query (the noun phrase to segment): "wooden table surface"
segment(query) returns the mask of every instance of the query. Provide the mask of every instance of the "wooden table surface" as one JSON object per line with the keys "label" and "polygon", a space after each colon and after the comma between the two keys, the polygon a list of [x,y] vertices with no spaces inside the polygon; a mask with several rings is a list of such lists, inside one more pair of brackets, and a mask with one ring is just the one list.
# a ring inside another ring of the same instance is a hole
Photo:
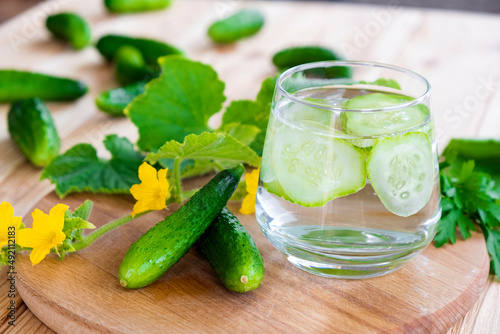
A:
{"label": "wooden table surface", "polygon": [[[262,10],[267,18],[266,27],[256,36],[232,46],[216,47],[206,37],[207,26],[214,20],[250,2],[229,0],[203,1],[178,0],[170,10],[143,14],[118,16],[107,14],[100,0],[76,1],[53,0],[45,2],[0,26],[0,68],[19,68],[40,71],[64,76],[68,71],[79,74],[79,78],[90,85],[91,91],[87,96],[73,103],[48,103],[63,141],[63,151],[80,142],[91,142],[103,152],[100,143],[106,134],[117,133],[134,140],[138,137],[134,126],[126,119],[112,119],[98,111],[93,101],[99,91],[116,86],[112,70],[92,47],[78,53],[51,39],[43,27],[43,21],[47,14],[59,11],[77,11],[91,23],[95,38],[110,32],[147,36],[172,43],[187,51],[191,58],[213,65],[226,85],[225,93],[229,100],[254,97],[263,79],[275,72],[270,60],[275,51],[292,45],[319,44],[329,46],[343,52],[349,59],[385,62],[411,69],[427,77],[433,87],[432,107],[435,117],[439,145],[442,150],[450,137],[500,137],[500,22],[500,16],[447,11],[407,9],[384,6],[365,6],[325,3],[256,2],[251,5]],[[27,163],[9,139],[6,123],[7,105],[1,105],[0,112],[0,200],[12,203],[17,216],[30,214],[31,207],[54,188],[47,181],[39,182],[40,171]],[[481,298],[464,319],[447,333],[496,333],[500,327],[500,283],[491,275]],[[0,326],[0,332],[15,333],[53,333],[26,308],[17,295],[16,327],[9,326],[5,319]],[[4,320],[9,301],[7,281],[3,278],[0,282],[0,314]],[[7,272],[3,269],[1,278]]]}

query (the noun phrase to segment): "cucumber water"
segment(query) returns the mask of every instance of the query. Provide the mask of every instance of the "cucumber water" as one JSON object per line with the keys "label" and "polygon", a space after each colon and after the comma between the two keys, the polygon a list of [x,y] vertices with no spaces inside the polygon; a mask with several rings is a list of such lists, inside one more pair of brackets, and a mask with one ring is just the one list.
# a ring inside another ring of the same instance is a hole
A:
{"label": "cucumber water", "polygon": [[[297,258],[305,257],[298,249],[292,248],[295,242],[306,243],[312,248],[334,248],[341,252],[344,244],[357,245],[362,252],[385,243],[392,252],[399,248],[416,250],[426,244],[434,230],[426,226],[433,226],[439,217],[439,193],[436,146],[428,107],[422,104],[414,104],[391,111],[370,112],[365,110],[409,103],[414,98],[398,93],[390,87],[375,87],[366,90],[366,85],[314,88],[293,93],[297,98],[307,101],[307,105],[284,99],[275,102],[270,118],[261,166],[259,189],[257,195],[256,215],[261,227],[277,247],[288,254],[296,254]],[[337,107],[332,112],[326,105]],[[297,266],[311,266],[298,262]],[[351,108],[358,111],[343,111]]]}

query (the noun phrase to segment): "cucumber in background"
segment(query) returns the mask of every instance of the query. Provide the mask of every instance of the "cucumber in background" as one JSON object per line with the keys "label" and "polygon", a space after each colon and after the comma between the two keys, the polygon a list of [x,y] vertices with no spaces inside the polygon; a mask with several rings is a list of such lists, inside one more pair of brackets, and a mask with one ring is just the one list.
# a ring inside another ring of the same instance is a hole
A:
{"label": "cucumber in background", "polygon": [[253,290],[259,287],[264,277],[264,262],[251,236],[240,223],[236,217],[225,207],[217,216],[197,242],[197,247],[209,262],[225,287],[232,291],[243,293],[249,291]]}
{"label": "cucumber in background", "polygon": [[104,3],[107,9],[111,12],[119,13],[134,12],[147,11],[163,9],[168,7],[174,0],[105,0]]}
{"label": "cucumber in background", "polygon": [[98,95],[95,102],[98,108],[102,111],[114,116],[122,116],[125,114],[123,112],[127,105],[136,97],[144,92],[146,83],[147,82],[137,82],[127,86],[109,90],[103,92]]}
{"label": "cucumber in background", "polygon": [[208,32],[209,37],[215,42],[220,43],[232,43],[255,34],[264,26],[264,17],[259,11],[252,9],[244,9],[222,20],[216,21],[209,27]]}
{"label": "cucumber in background", "polygon": [[118,275],[121,285],[130,289],[142,288],[152,283],[158,279],[185,255],[224,207],[236,188],[245,170],[242,164],[232,168],[221,171],[196,193],[191,198],[187,203],[150,229],[131,245],[120,266]]}
{"label": "cucumber in background", "polygon": [[[308,63],[323,61],[343,60],[345,59],[334,51],[330,49],[318,46],[303,46],[299,47],[293,47],[284,49],[276,53],[275,54],[272,59],[273,64],[280,70],[285,70],[292,67],[303,64]],[[312,73],[312,71],[317,72],[318,76],[325,76],[331,78],[350,78],[352,75],[352,71],[350,67],[337,66],[333,67],[327,67],[308,70]]]}
{"label": "cucumber in background", "polygon": [[140,51],[146,63],[156,70],[159,71],[157,60],[160,57],[168,55],[179,55],[184,56],[184,52],[181,50],[175,47],[162,42],[150,39],[129,37],[128,36],[114,35],[107,35],[100,38],[95,46],[98,50],[107,60],[112,61],[121,47],[126,46],[134,47]]}
{"label": "cucumber in background", "polygon": [[8,114],[8,129],[12,139],[16,144],[24,155],[37,167],[43,167],[50,163],[59,153],[61,143],[58,133],[50,113],[43,101],[38,98],[33,98],[16,102],[12,106]]}
{"label": "cucumber in background", "polygon": [[151,76],[146,68],[146,64],[144,59],[140,51],[134,47],[128,46],[124,46],[119,49],[114,58],[115,71],[115,75],[118,82],[122,85],[126,85],[131,84],[135,82],[147,80]]}
{"label": "cucumber in background", "polygon": [[46,27],[56,38],[64,40],[70,43],[74,49],[80,50],[81,49],[88,45],[91,39],[91,30],[89,24],[80,16],[74,13],[59,13],[48,17],[46,21]]}
{"label": "cucumber in background", "polygon": [[67,101],[74,100],[86,94],[88,88],[86,84],[82,82],[70,79],[43,74],[24,71],[10,70],[0,70],[0,102],[14,102],[19,100],[37,97],[45,101]]}

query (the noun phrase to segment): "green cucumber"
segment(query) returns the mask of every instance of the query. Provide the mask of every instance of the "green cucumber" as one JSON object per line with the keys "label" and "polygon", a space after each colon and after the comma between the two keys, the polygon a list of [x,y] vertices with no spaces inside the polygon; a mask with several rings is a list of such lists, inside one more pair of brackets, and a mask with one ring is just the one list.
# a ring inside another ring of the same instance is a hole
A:
{"label": "green cucumber", "polygon": [[225,287],[232,291],[243,293],[249,291],[253,290],[259,287],[264,277],[264,262],[252,238],[238,220],[227,208],[223,208],[222,210],[196,243],[197,247],[208,261]]}
{"label": "green cucumber", "polygon": [[120,48],[124,46],[130,46],[134,47],[140,51],[146,63],[156,69],[159,69],[157,59],[160,57],[168,55],[184,55],[183,51],[165,43],[150,39],[139,38],[117,35],[107,35],[100,38],[95,46],[98,50],[107,60],[112,61]]}
{"label": "green cucumber", "polygon": [[110,90],[102,92],[98,95],[95,101],[96,104],[99,109],[114,116],[122,116],[125,114],[123,112],[126,107],[134,98],[143,93],[144,93],[145,89],[146,82],[137,82],[127,86]]}
{"label": "green cucumber", "polygon": [[[418,105],[397,110],[389,111],[364,112],[358,111],[351,111],[341,112],[340,119],[342,129],[346,134],[362,137],[374,137],[382,135],[403,132],[413,129],[426,122],[430,116],[428,109],[424,104]],[[343,103],[344,108],[352,110],[358,110],[380,108],[395,106],[411,101],[413,98],[401,95],[382,93],[371,93],[371,94],[355,97]],[[355,145],[364,148],[373,146],[377,139],[358,139],[351,142]]]}
{"label": "green cucumber", "polygon": [[218,43],[232,43],[255,34],[264,26],[264,17],[259,11],[251,9],[244,9],[222,20],[214,22],[208,29],[208,36],[214,41]]}
{"label": "green cucumber", "polygon": [[118,13],[135,12],[155,10],[167,8],[171,4],[173,0],[105,0],[104,2],[107,9],[111,12]]}
{"label": "green cucumber", "polygon": [[19,100],[38,97],[45,101],[65,101],[74,100],[84,95],[88,90],[87,85],[82,82],[70,79],[43,74],[23,71],[11,70],[0,70],[0,102],[14,102]]}
{"label": "green cucumber", "polygon": [[59,13],[48,17],[46,21],[46,27],[55,37],[69,42],[73,48],[79,50],[88,45],[91,39],[91,30],[89,24],[80,16],[74,13]]}
{"label": "green cucumber", "polygon": [[[284,49],[276,53],[275,54],[272,59],[273,64],[280,69],[283,70],[302,64],[321,61],[344,60],[341,56],[334,51],[330,49],[318,46],[303,46],[299,47],[293,47]],[[349,78],[352,76],[352,72],[351,68],[342,66],[332,66],[334,67],[329,67],[313,69],[308,70],[308,72],[314,72],[319,75],[326,76],[330,78]]]}
{"label": "green cucumber", "polygon": [[116,78],[118,82],[122,85],[126,85],[131,84],[135,82],[142,81],[146,81],[151,76],[147,70],[145,61],[140,51],[134,47],[128,46],[122,46],[117,52],[114,58],[115,72]]}
{"label": "green cucumber", "polygon": [[176,211],[150,229],[135,242],[131,246],[127,252],[120,266],[118,275],[121,285],[130,289],[136,289],[149,285],[158,279],[184,256],[224,207],[236,188],[245,170],[241,164],[230,169],[223,170],[192,196],[188,202]]}
{"label": "green cucumber", "polygon": [[371,151],[367,164],[368,177],[377,195],[388,210],[399,216],[406,217],[414,214],[421,210],[429,200],[433,190],[434,182],[434,159],[431,144],[426,134],[421,132],[411,132],[404,135],[379,139]]}
{"label": "green cucumber", "polygon": [[[285,124],[277,130],[273,140],[274,144],[272,148],[272,166],[277,179],[285,193],[277,195],[301,205],[309,207],[320,206],[335,198],[355,193],[364,187],[366,182],[366,161],[362,153],[345,141],[328,135],[321,135],[289,126]],[[268,188],[268,191],[274,191]]]}
{"label": "green cucumber", "polygon": [[56,128],[50,113],[43,101],[38,98],[34,98],[15,102],[12,106],[8,114],[8,129],[12,139],[17,145],[23,154],[37,167],[43,167],[50,163],[59,153],[61,142]]}
{"label": "green cucumber", "polygon": [[372,82],[362,81],[358,82],[361,84],[373,85],[380,86],[397,89],[397,90],[401,90],[401,88],[399,84],[396,80],[392,79],[382,78],[380,78]]}

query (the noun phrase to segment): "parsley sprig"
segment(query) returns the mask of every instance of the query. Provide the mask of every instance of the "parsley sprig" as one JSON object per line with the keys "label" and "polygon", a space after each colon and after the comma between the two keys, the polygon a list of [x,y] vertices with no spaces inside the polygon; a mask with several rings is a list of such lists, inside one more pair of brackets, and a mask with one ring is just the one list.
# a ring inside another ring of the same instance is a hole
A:
{"label": "parsley sprig", "polygon": [[[491,269],[500,278],[500,185],[494,180],[500,176],[500,167],[496,164],[500,158],[499,143],[491,141],[459,139],[453,139],[444,153],[444,159],[440,164],[440,177],[442,197],[442,217],[437,229],[435,240],[436,247],[440,247],[449,242],[453,245],[456,241],[458,228],[464,240],[471,236],[470,231],[476,231],[476,223],[480,228],[485,236],[487,249],[491,258]],[[487,152],[488,154],[477,154]]]}

